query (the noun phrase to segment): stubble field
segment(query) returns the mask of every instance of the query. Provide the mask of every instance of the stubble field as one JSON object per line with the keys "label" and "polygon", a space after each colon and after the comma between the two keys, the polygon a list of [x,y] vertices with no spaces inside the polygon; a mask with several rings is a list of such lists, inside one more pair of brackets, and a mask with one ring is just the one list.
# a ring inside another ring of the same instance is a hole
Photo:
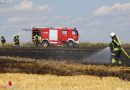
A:
{"label": "stubble field", "polygon": [[[59,76],[47,74],[47,75],[28,74],[22,74],[18,73],[14,74],[10,73],[5,73],[7,74],[0,74],[0,84],[2,85],[6,85],[6,82],[11,81],[14,83],[13,88],[10,89],[10,88],[5,89],[6,90],[129,90],[130,88],[130,82],[122,80],[116,77],[102,77],[102,78],[95,76],[84,75],[72,76]],[[1,89],[0,90],[5,90],[3,89]]]}
{"label": "stubble field", "polygon": [[[62,62],[50,60],[39,60],[27,58],[11,57],[2,57],[1,55],[0,60],[0,90],[46,90],[129,90],[130,88],[130,68],[126,66],[122,66],[98,65],[87,65],[79,64],[63,61]],[[7,86],[8,81],[14,82],[13,83],[13,87],[11,88],[6,87],[4,88],[1,86]]]}

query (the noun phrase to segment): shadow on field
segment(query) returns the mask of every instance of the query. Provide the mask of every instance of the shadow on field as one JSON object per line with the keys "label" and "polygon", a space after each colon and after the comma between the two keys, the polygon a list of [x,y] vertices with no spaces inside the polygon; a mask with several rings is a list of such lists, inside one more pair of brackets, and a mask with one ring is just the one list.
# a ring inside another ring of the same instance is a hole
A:
{"label": "shadow on field", "polygon": [[101,77],[109,77],[107,76],[119,77],[121,79],[130,81],[130,67],[120,66],[121,67],[116,66],[112,66],[98,65],[89,65],[77,64],[69,62],[62,61],[62,62],[50,60],[39,60],[27,58],[21,58],[5,57],[0,57],[0,73],[26,73],[31,74],[52,74],[60,76],[65,76],[82,75],[91,75]]}

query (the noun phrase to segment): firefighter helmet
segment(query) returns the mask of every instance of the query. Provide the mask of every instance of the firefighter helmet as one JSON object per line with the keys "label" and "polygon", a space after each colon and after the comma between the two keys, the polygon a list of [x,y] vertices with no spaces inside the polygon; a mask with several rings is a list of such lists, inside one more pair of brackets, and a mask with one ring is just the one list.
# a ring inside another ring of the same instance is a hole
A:
{"label": "firefighter helmet", "polygon": [[17,34],[15,35],[13,36],[20,36]]}
{"label": "firefighter helmet", "polygon": [[110,32],[110,37],[112,37],[116,36],[116,35],[113,31],[111,34]]}

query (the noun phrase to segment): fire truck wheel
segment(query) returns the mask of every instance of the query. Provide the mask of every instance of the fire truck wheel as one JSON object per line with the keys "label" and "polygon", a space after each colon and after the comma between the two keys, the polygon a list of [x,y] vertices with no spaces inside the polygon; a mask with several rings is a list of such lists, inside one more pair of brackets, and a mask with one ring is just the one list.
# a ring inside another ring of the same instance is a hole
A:
{"label": "fire truck wheel", "polygon": [[48,47],[49,45],[48,41],[43,41],[42,44],[43,47]]}
{"label": "fire truck wheel", "polygon": [[72,41],[68,41],[67,46],[69,47],[73,47],[74,46],[74,42]]}

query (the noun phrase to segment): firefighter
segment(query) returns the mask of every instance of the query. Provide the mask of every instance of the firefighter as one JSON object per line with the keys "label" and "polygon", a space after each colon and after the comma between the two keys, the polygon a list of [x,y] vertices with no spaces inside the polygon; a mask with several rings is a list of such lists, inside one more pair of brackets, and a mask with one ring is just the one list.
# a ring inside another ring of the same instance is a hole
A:
{"label": "firefighter", "polygon": [[41,42],[41,36],[36,34],[34,37],[34,42],[36,46],[39,46]]}
{"label": "firefighter", "polygon": [[38,38],[39,45],[40,44],[42,40],[41,35],[39,35]]}
{"label": "firefighter", "polygon": [[38,45],[38,35],[35,35],[34,38],[34,42],[37,47]]}
{"label": "firefighter", "polygon": [[3,35],[1,35],[1,41],[3,48],[4,46],[6,42],[6,41]]}
{"label": "firefighter", "polygon": [[14,38],[14,44],[17,46],[19,46],[19,35],[15,35]]}
{"label": "firefighter", "polygon": [[122,64],[121,60],[119,60],[120,57],[122,52],[121,45],[121,43],[119,39],[113,31],[111,34],[110,32],[110,38],[111,36],[112,40],[110,44],[110,48],[112,55],[112,64],[117,65],[115,64],[121,65]]}

